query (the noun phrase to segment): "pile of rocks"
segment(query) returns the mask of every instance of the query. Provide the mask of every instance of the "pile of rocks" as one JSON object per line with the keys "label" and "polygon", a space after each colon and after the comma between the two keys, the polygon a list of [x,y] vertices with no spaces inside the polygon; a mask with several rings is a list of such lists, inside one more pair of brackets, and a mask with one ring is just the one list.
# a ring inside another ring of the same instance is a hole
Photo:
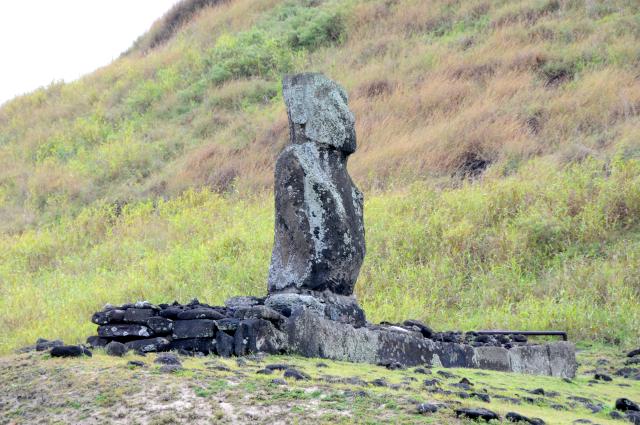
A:
{"label": "pile of rocks", "polygon": [[264,299],[253,297],[238,297],[228,300],[225,306],[212,306],[193,300],[184,306],[178,303],[154,305],[145,301],[118,306],[106,305],[103,310],[93,315],[92,322],[98,325],[97,336],[90,336],[86,342],[93,347],[103,347],[113,341],[124,344],[126,349],[141,353],[175,350],[184,353],[218,354],[222,356],[243,355],[253,352],[279,353],[284,351],[284,334],[277,329],[284,323],[285,317],[274,310],[263,305]]}

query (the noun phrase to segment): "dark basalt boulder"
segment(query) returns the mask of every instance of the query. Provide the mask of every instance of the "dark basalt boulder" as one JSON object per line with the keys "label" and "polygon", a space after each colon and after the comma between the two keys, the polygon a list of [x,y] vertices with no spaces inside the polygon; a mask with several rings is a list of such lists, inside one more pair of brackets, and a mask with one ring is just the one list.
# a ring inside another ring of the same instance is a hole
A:
{"label": "dark basalt boulder", "polygon": [[431,403],[419,403],[417,407],[417,412],[421,414],[424,414],[435,413],[438,411],[439,407],[438,405]]}
{"label": "dark basalt boulder", "polygon": [[465,417],[474,420],[485,420],[483,421],[499,420],[500,418],[498,414],[487,409],[481,408],[460,408],[455,410],[456,416],[461,417]]}
{"label": "dark basalt boulder", "polygon": [[506,416],[506,420],[510,422],[530,424],[531,425],[545,425],[545,423],[542,419],[538,418],[530,418],[515,412],[509,412]]}
{"label": "dark basalt boulder", "polygon": [[71,357],[78,357],[85,356],[92,357],[92,353],[86,348],[82,346],[59,346],[51,348],[50,355],[53,357],[64,357],[62,358]]}
{"label": "dark basalt boulder", "polygon": [[354,185],[347,171],[347,157],[356,150],[354,117],[347,105],[347,95],[341,87],[321,74],[306,73],[286,76],[283,81],[283,93],[288,112],[291,144],[284,149],[277,160],[275,175],[275,237],[268,282],[269,292],[275,293],[290,289],[328,290],[336,294],[351,295],[365,254],[363,215],[363,195]]}
{"label": "dark basalt boulder", "polygon": [[168,339],[161,337],[156,337],[156,338],[136,340],[126,342],[125,345],[127,349],[135,351],[141,353],[156,352],[160,352],[169,350],[170,346],[170,342]]}
{"label": "dark basalt boulder", "polygon": [[125,355],[128,349],[124,344],[116,341],[112,341],[105,346],[105,353],[111,356],[121,357]]}
{"label": "dark basalt boulder", "polygon": [[161,317],[152,317],[147,320],[146,324],[151,331],[156,335],[167,335],[171,333],[173,329],[173,321],[169,319]]}
{"label": "dark basalt boulder", "polygon": [[180,339],[172,341],[169,345],[170,349],[182,352],[183,351],[189,353],[194,353],[211,354],[216,352],[216,340],[213,338],[191,338],[189,339]]}
{"label": "dark basalt boulder", "polygon": [[110,341],[111,340],[107,339],[97,336],[89,336],[86,341],[87,346],[91,348],[98,348],[105,347]]}
{"label": "dark basalt boulder", "polygon": [[56,347],[64,346],[64,342],[61,340],[49,340],[40,338],[36,341],[35,350],[38,351],[45,351],[50,349]]}
{"label": "dark basalt boulder", "polygon": [[626,398],[620,398],[616,400],[615,404],[615,408],[620,411],[640,411],[640,405]]}
{"label": "dark basalt boulder", "polygon": [[205,319],[198,319],[194,320],[178,320],[173,323],[173,339],[202,338],[211,338],[215,337],[215,323],[213,320]]}
{"label": "dark basalt boulder", "polygon": [[234,350],[234,337],[222,331],[218,331],[216,335],[216,348],[217,354],[223,357],[229,357],[233,354]]}
{"label": "dark basalt boulder", "polygon": [[156,314],[154,310],[150,308],[129,308],[125,310],[123,321],[129,323],[146,324],[147,320],[152,317]]}

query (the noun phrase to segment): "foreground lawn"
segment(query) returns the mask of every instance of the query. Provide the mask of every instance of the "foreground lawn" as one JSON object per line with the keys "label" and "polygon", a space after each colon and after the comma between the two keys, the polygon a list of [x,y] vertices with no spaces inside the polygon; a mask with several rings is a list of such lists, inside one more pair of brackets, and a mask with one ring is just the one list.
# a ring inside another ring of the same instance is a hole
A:
{"label": "foreground lawn", "polygon": [[[578,419],[587,419],[600,424],[622,423],[609,417],[616,399],[622,397],[640,401],[640,382],[613,376],[613,382],[592,381],[594,368],[610,373],[622,366],[623,357],[611,348],[593,348],[579,352],[581,366],[578,378],[568,382],[562,379],[463,369],[445,369],[454,376],[442,376],[441,369],[431,369],[422,374],[414,368],[393,371],[377,366],[286,356],[273,356],[264,358],[222,359],[214,356],[199,358],[180,357],[184,369],[165,374],[154,361],[156,355],[141,357],[132,354],[122,358],[109,357],[97,349],[92,358],[72,359],[54,359],[43,353],[12,355],[0,358],[0,424],[65,423],[165,424],[256,423],[272,424],[399,423],[460,424],[466,422],[455,417],[454,408],[471,406],[485,407],[503,416],[510,411],[541,418],[548,424],[569,424]],[[309,375],[310,379],[297,381],[283,376],[283,372],[275,370],[271,375],[256,374],[258,370],[275,363],[285,364]],[[441,403],[443,407],[435,414],[417,414],[417,404],[423,402]],[[459,393],[475,393],[490,395],[490,402],[483,402],[478,397],[462,398]],[[474,384],[467,390],[455,385],[464,377]],[[424,380],[440,380],[436,386],[425,386]],[[143,361],[144,366],[131,366],[128,361]],[[284,380],[285,384],[273,384],[274,379]],[[589,405],[602,409],[594,414]],[[545,395],[530,392],[542,388]],[[433,392],[434,387],[444,391]]]}

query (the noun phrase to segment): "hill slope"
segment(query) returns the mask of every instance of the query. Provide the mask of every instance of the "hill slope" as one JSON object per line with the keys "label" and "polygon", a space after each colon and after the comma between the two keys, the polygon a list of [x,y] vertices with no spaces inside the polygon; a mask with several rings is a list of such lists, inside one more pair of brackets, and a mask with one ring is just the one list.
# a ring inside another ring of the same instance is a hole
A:
{"label": "hill slope", "polygon": [[184,1],[118,60],[75,83],[53,85],[5,104],[0,111],[0,328],[7,331],[0,340],[0,352],[45,335],[77,340],[89,333],[88,314],[104,303],[146,298],[156,301],[197,296],[214,304],[235,293],[264,293],[272,230],[270,190],[275,156],[286,142],[287,128],[279,81],[284,72],[320,70],[347,87],[356,117],[359,149],[350,162],[350,173],[368,197],[365,211],[369,251],[356,292],[372,320],[421,317],[439,328],[515,327],[568,329],[574,338],[628,343],[640,336],[638,301],[640,260],[640,6],[635,1],[525,0],[521,1],[383,0],[266,0],[202,1]]}

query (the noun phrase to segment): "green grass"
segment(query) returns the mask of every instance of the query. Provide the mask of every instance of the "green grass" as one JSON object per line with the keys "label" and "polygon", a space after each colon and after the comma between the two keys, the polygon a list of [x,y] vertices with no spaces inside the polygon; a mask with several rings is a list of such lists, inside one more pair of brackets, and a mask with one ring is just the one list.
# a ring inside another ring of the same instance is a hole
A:
{"label": "green grass", "polygon": [[[208,367],[211,357],[199,358],[181,357],[185,373],[161,374],[152,354],[142,358],[129,354],[122,358],[111,357],[96,349],[91,359],[55,359],[39,353],[4,356],[0,358],[0,423],[78,423],[82,420],[135,423],[143,416],[154,423],[192,423],[197,424],[234,422],[271,423],[278,421],[306,424],[392,423],[415,424],[473,424],[455,417],[454,409],[461,406],[489,408],[503,417],[510,411],[544,419],[548,424],[571,424],[578,419],[588,419],[595,423],[606,424],[620,423],[609,416],[617,398],[624,397],[636,401],[640,400],[640,383],[614,376],[613,382],[592,382],[593,368],[610,374],[624,363],[621,351],[600,347],[592,347],[578,352],[580,367],[578,376],[569,382],[557,378],[465,369],[446,369],[455,376],[448,379],[438,375],[439,368],[430,369],[431,375],[417,374],[413,368],[392,371],[374,365],[322,360],[326,367],[317,368],[318,360],[289,356],[272,356],[259,361],[249,358],[239,367],[234,359],[216,358],[215,362],[230,369],[224,372]],[[310,380],[300,381],[285,379],[287,385],[273,385],[272,378],[284,379],[280,370],[268,376],[255,373],[267,364],[276,362],[288,364],[310,375]],[[474,398],[461,399],[457,393],[462,390],[454,386],[464,377],[474,385],[472,391],[487,393],[492,399],[488,404]],[[423,401],[445,405],[437,414],[419,415],[415,406]],[[582,397],[602,406],[601,412],[593,413],[573,397]],[[451,394],[430,392],[422,381],[434,378],[441,380],[437,387]],[[126,364],[131,359],[142,360],[146,366],[130,369]],[[372,385],[372,380],[383,378],[388,386],[380,387]],[[545,395],[533,395],[529,391],[544,388]],[[16,397],[27,393],[30,397]]]}
{"label": "green grass", "polygon": [[[368,251],[355,292],[371,321],[421,319],[440,330],[494,328],[567,330],[572,340],[592,340],[627,345],[635,343],[640,335],[638,300],[640,260],[640,161],[618,160],[608,163],[592,160],[558,170],[556,164],[537,160],[508,177],[486,177],[483,181],[446,189],[418,183],[403,191],[383,192],[366,196],[365,216]],[[253,197],[224,196],[207,191],[189,191],[176,199],[133,203],[121,207],[108,204],[87,208],[75,218],[63,218],[59,223],[15,235],[1,235],[0,286],[0,351],[5,352],[41,337],[60,337],[69,342],[81,341],[94,332],[89,316],[104,304],[146,299],[156,303],[197,298],[204,303],[221,304],[228,297],[241,294],[264,295],[273,235],[273,202],[270,193]]]}
{"label": "green grass", "polygon": [[[233,294],[264,295],[273,233],[272,175],[275,158],[287,139],[287,122],[279,87],[282,73],[319,69],[346,86],[356,118],[359,148],[348,164],[353,178],[366,194],[365,214],[368,252],[355,292],[372,321],[420,318],[438,329],[519,328],[568,330],[572,339],[632,346],[640,336],[638,293],[640,289],[640,83],[636,75],[640,56],[640,6],[627,0],[562,1],[546,0],[453,2],[446,0],[234,0],[200,12],[163,45],[144,53],[134,48],[120,59],[76,82],[53,84],[1,106],[0,118],[0,354],[33,342],[39,336],[79,342],[94,331],[88,317],[104,304],[146,299],[156,302],[199,300],[217,305]],[[477,181],[465,180],[469,158],[488,160],[490,166]]]}

